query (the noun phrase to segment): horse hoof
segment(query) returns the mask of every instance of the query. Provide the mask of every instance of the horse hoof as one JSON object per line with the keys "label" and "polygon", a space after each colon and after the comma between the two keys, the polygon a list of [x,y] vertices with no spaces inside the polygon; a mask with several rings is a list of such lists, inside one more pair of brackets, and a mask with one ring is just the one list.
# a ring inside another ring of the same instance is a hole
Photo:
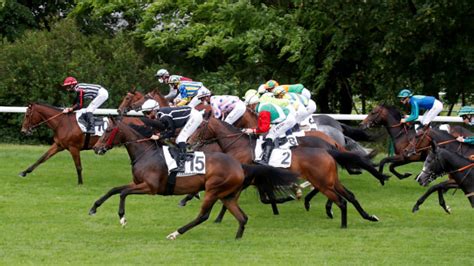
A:
{"label": "horse hoof", "polygon": [[304,205],[304,206],[307,212],[308,211],[310,210],[310,203],[309,202],[305,202]]}
{"label": "horse hoof", "polygon": [[20,172],[19,175],[21,177],[26,177],[26,172]]}
{"label": "horse hoof", "polygon": [[180,233],[176,231],[172,233],[167,236],[167,239],[170,240],[176,240],[177,238],[180,234]]}
{"label": "horse hoof", "polygon": [[415,205],[412,209],[412,213],[416,213],[419,209],[418,205]]}
{"label": "horse hoof", "polygon": [[95,215],[96,214],[96,210],[94,209],[90,209],[89,214],[91,216]]}
{"label": "horse hoof", "polygon": [[445,211],[449,214],[451,214],[451,210],[450,206],[446,206]]}
{"label": "horse hoof", "polygon": [[186,201],[180,201],[178,204],[178,206],[182,207],[186,206]]}
{"label": "horse hoof", "polygon": [[297,200],[300,200],[303,194],[302,190],[300,189],[302,188],[298,188],[296,191],[295,195]]}
{"label": "horse hoof", "polygon": [[370,221],[377,222],[379,221],[379,218],[375,215],[371,215],[370,217]]}
{"label": "horse hoof", "polygon": [[223,221],[221,219],[217,219],[213,222],[216,223],[220,223]]}
{"label": "horse hoof", "polygon": [[120,223],[122,226],[122,228],[126,228],[125,227],[127,223],[127,221],[125,217],[123,217],[120,219]]}
{"label": "horse hoof", "polygon": [[411,176],[413,174],[411,173],[405,173],[403,176],[403,178],[407,178]]}
{"label": "horse hoof", "polygon": [[326,213],[328,217],[328,218],[333,219],[333,214],[332,209],[331,211],[327,211]]}

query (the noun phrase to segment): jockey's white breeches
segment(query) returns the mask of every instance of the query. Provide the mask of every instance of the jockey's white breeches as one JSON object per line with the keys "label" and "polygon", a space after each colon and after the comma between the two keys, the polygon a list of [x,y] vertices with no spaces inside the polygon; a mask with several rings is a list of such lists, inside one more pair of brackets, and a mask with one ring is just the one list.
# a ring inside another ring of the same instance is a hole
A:
{"label": "jockey's white breeches", "polygon": [[266,139],[272,139],[273,142],[277,137],[279,137],[284,136],[288,130],[293,128],[297,122],[295,116],[293,112],[290,112],[287,116],[287,117],[283,122],[276,124],[272,125],[268,133],[265,138]]}
{"label": "jockey's white breeches", "polygon": [[101,106],[108,98],[108,92],[106,89],[102,88],[100,88],[97,95],[91,102],[86,109],[86,112],[93,112]]}
{"label": "jockey's white breeches", "polygon": [[226,117],[224,121],[232,125],[234,123],[240,118],[243,116],[246,110],[246,106],[244,102],[240,101],[238,101],[235,105],[233,109]]}
{"label": "jockey's white breeches", "polygon": [[197,111],[196,109],[192,108],[190,114],[190,116],[188,120],[178,135],[176,139],[176,143],[185,142],[187,141],[189,137],[193,134],[202,122],[203,121],[203,117],[201,113],[202,112]]}
{"label": "jockey's white breeches", "polygon": [[422,125],[426,125],[430,123],[443,109],[443,105],[440,101],[436,99],[433,104],[432,108],[427,111],[423,116],[420,122],[421,122]]}

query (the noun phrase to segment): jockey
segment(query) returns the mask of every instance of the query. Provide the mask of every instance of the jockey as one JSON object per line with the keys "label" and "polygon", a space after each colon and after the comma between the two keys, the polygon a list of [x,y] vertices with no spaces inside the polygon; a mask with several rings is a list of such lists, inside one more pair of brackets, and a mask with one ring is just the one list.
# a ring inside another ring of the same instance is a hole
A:
{"label": "jockey", "polygon": [[285,98],[289,100],[294,103],[294,102],[298,103],[297,109],[296,116],[298,123],[302,123],[304,121],[313,114],[316,110],[316,103],[312,100],[304,96],[304,95],[286,91],[283,86],[277,86],[273,91],[273,95],[277,98],[282,99],[280,98]]}
{"label": "jockey", "polygon": [[192,79],[183,76],[175,75],[170,75],[168,71],[165,69],[159,69],[155,75],[155,77],[157,77],[159,82],[162,83],[168,84],[170,88],[169,93],[165,96],[164,96],[168,101],[172,101],[178,94],[177,87],[175,87],[175,84],[168,82],[173,79],[181,81],[192,81]]}
{"label": "jockey", "polygon": [[421,121],[423,128],[422,130],[426,130],[429,126],[430,122],[442,111],[443,105],[440,101],[435,98],[431,96],[418,95],[414,95],[409,89],[404,89],[399,92],[398,98],[401,98],[401,103],[406,105],[410,104],[411,108],[411,114],[407,117],[401,119],[400,123],[413,122],[418,118],[420,109],[422,110],[426,110]]}
{"label": "jockey", "polygon": [[243,116],[246,110],[246,105],[237,96],[227,95],[211,96],[210,93],[205,92],[203,93],[199,93],[198,97],[203,103],[211,105],[213,114],[215,118],[223,120],[227,123],[232,125],[234,123]]}
{"label": "jockey", "polygon": [[159,109],[160,107],[158,102],[153,99],[147,99],[143,104],[141,110],[142,108],[142,114],[143,112],[144,116],[150,119],[155,119],[156,117],[156,113]]}
{"label": "jockey", "polygon": [[[463,106],[460,110],[458,114],[461,118],[462,117],[464,123],[468,125],[473,126],[474,124],[474,108],[470,106]],[[456,139],[460,142],[463,142],[471,144],[474,144],[474,136],[467,137],[465,138],[461,136],[460,136]]]}
{"label": "jockey", "polygon": [[73,111],[78,110],[83,108],[85,99],[91,99],[91,101],[86,109],[85,117],[87,125],[86,133],[95,134],[93,112],[103,104],[108,98],[108,91],[100,85],[83,83],[78,83],[74,77],[67,77],[64,81],[62,86],[68,91],[70,92],[74,91],[76,94],[76,98],[73,106],[69,108],[65,108],[62,113],[68,113]]}
{"label": "jockey", "polygon": [[174,100],[177,101],[176,107],[177,106],[182,106],[186,105],[190,106],[194,108],[195,107],[201,102],[199,98],[195,96],[197,96],[199,92],[204,93],[209,93],[210,95],[210,91],[200,82],[190,81],[183,81],[181,82],[174,80],[171,81],[178,85],[177,86],[179,93],[178,97]]}
{"label": "jockey", "polygon": [[182,128],[175,141],[179,149],[179,154],[177,160],[177,168],[172,171],[183,171],[186,157],[186,142],[199,126],[203,120],[202,114],[194,108],[187,106],[183,106],[179,107],[164,107],[159,109],[156,115],[159,123],[151,125],[162,132],[158,135],[154,135],[150,138],[156,140],[160,138],[174,138],[176,129]]}
{"label": "jockey", "polygon": [[257,134],[268,133],[265,137],[265,141],[262,147],[264,151],[261,161],[256,161],[257,163],[264,164],[268,164],[274,145],[275,139],[281,136],[284,136],[287,131],[295,126],[296,120],[293,112],[288,109],[272,103],[264,102],[260,102],[257,92],[253,95],[248,94],[245,102],[250,108],[255,109],[258,114],[258,128],[248,128],[241,130],[248,134]]}
{"label": "jockey", "polygon": [[311,92],[307,89],[301,84],[294,84],[288,85],[290,84],[283,85],[279,85],[279,83],[273,80],[270,80],[265,83],[265,87],[267,91],[272,92],[278,87],[281,87],[287,92],[295,93],[300,94],[304,96],[309,99],[311,99]]}

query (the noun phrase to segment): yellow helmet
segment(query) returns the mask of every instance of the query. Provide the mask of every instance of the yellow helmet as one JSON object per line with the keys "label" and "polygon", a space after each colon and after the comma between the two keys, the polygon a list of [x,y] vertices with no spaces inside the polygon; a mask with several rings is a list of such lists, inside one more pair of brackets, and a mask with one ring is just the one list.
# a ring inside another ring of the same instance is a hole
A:
{"label": "yellow helmet", "polygon": [[277,86],[273,91],[273,95],[276,96],[284,95],[286,92],[286,91],[283,86]]}
{"label": "yellow helmet", "polygon": [[274,89],[275,87],[279,86],[279,83],[277,81],[273,80],[270,80],[266,82],[265,85],[268,91],[269,89],[270,91]]}
{"label": "yellow helmet", "polygon": [[244,97],[244,101],[246,105],[249,105],[260,102],[259,101],[259,98],[257,90],[251,89],[246,92]]}

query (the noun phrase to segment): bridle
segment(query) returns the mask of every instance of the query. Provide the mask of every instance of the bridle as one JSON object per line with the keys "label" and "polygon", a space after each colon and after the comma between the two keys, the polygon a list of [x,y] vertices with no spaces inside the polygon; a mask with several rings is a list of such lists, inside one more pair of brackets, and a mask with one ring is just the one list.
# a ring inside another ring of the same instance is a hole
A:
{"label": "bridle", "polygon": [[[204,140],[203,138],[204,134],[204,130],[202,128],[197,138],[197,143],[193,146],[197,147],[201,147],[207,144],[211,144],[212,143],[217,142],[221,139],[236,137],[235,139],[223,147],[221,147],[222,151],[225,152],[227,148],[231,146],[241,138],[239,137],[241,137],[247,133],[241,132],[227,135],[220,137],[215,137],[210,139]],[[209,126],[208,127],[209,120],[205,120],[201,126],[202,127],[203,125],[206,129],[211,130]]]}
{"label": "bridle", "polygon": [[[27,128],[27,132],[31,133],[33,129],[34,129],[45,123],[46,123],[60,116],[61,115],[63,115],[63,113],[61,112],[48,118],[45,118],[41,113],[37,112],[37,113],[40,117],[43,120],[38,123],[33,125],[32,125]],[[27,117],[25,118],[28,122],[29,125],[31,123],[29,122],[32,115],[33,110],[32,106],[29,106],[25,115]]]}

